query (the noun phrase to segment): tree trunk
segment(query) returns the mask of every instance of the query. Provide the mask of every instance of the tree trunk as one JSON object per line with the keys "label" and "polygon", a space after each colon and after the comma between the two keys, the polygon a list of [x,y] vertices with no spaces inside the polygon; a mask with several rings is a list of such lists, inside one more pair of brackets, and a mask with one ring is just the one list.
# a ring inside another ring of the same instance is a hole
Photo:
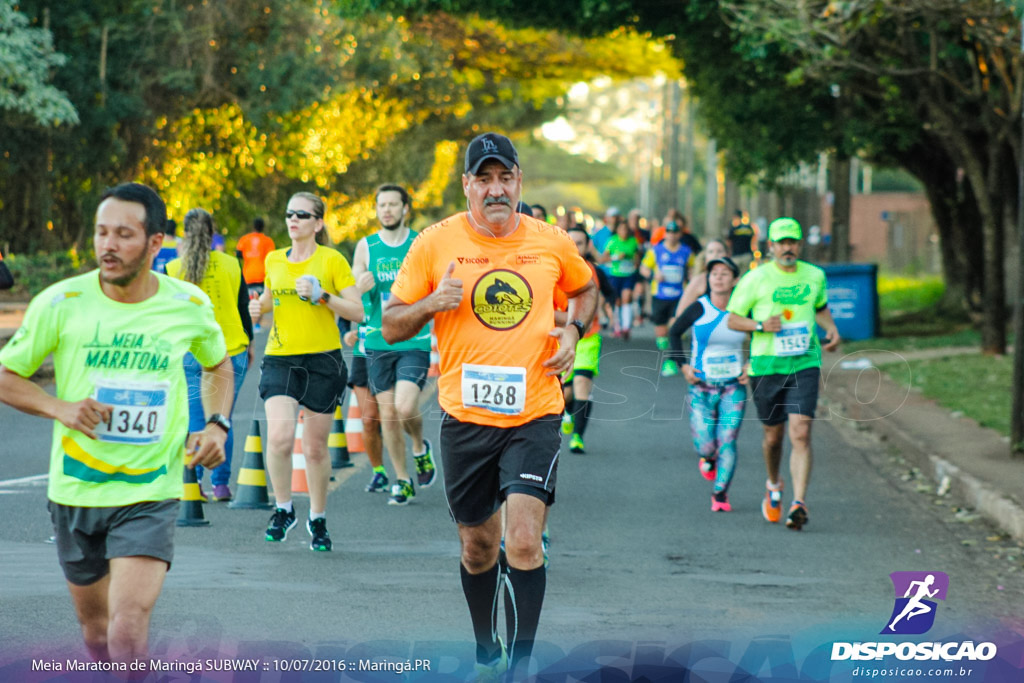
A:
{"label": "tree trunk", "polygon": [[840,151],[834,157],[832,190],[834,199],[833,206],[830,251],[830,261],[834,263],[845,263],[851,261],[850,232],[851,198],[850,189],[851,160],[849,156]]}

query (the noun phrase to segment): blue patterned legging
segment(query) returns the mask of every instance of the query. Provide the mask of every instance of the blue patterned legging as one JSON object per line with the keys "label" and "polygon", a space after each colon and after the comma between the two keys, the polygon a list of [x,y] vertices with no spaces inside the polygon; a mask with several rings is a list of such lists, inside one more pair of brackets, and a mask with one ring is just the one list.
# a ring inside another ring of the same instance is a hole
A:
{"label": "blue patterned legging", "polygon": [[736,442],[743,417],[746,397],[746,387],[738,382],[711,385],[701,382],[690,386],[689,394],[691,407],[690,424],[696,450],[701,457],[717,460],[717,470],[714,486],[714,492],[727,491],[734,473],[736,462]]}

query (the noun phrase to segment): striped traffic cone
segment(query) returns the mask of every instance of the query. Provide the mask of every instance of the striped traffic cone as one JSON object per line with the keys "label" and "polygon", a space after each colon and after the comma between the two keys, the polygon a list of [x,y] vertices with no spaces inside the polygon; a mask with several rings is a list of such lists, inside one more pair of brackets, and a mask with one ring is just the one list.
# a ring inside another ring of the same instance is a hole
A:
{"label": "striped traffic cone", "polygon": [[352,392],[348,413],[344,428],[349,453],[365,453],[366,451],[363,439],[363,425],[361,417],[361,410],[354,392]]}
{"label": "striped traffic cone", "polygon": [[439,361],[439,355],[438,344],[436,335],[431,332],[430,366],[428,372],[428,377],[433,378],[440,376]]}
{"label": "striped traffic cone", "polygon": [[259,421],[254,419],[249,433],[245,440],[243,465],[238,474],[236,494],[227,507],[234,509],[270,509],[274,506],[269,503],[267,483]]}
{"label": "striped traffic cone", "polygon": [[185,465],[183,479],[184,485],[179,507],[179,515],[176,521],[176,526],[183,527],[203,526],[210,525],[209,521],[205,519],[198,480],[194,469]]}
{"label": "striped traffic cone", "polygon": [[354,466],[350,459],[345,430],[342,408],[340,404],[336,407],[332,429],[329,436],[328,443],[332,469],[340,469]]}
{"label": "striped traffic cone", "polygon": [[300,410],[296,427],[294,444],[292,458],[292,482],[291,489],[292,493],[309,493],[308,482],[306,474],[305,460],[302,447],[303,427],[303,415]]}

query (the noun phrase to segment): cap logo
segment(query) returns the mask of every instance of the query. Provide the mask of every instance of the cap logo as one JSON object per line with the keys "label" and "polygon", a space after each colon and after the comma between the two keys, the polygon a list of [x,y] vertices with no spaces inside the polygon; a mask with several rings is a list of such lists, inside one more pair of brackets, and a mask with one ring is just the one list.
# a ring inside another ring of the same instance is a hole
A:
{"label": "cap logo", "polygon": [[494,153],[498,152],[498,147],[492,140],[488,138],[482,139],[483,151],[486,153]]}

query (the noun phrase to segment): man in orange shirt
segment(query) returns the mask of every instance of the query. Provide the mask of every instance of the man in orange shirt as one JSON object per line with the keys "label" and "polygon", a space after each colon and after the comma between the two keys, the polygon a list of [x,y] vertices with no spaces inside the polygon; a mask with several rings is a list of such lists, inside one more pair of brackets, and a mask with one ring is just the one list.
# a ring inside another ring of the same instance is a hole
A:
{"label": "man in orange shirt", "polygon": [[[264,220],[258,217],[253,220],[253,231],[241,237],[237,242],[235,256],[243,261],[242,273],[248,289],[250,299],[257,298],[264,292],[265,262],[266,256],[276,248],[273,239],[264,234]],[[254,327],[254,333],[261,332],[260,327],[257,323]]]}
{"label": "man in orange shirt", "polygon": [[[589,269],[566,232],[515,211],[522,193],[522,175],[515,148],[505,136],[487,132],[471,141],[466,153],[463,186],[468,209],[424,230],[411,247],[391,290],[392,295],[382,321],[383,335],[388,344],[411,338],[433,317],[440,356],[439,402],[445,412],[440,439],[446,493],[461,541],[461,577],[477,644],[477,669],[481,676],[499,676],[531,655],[546,585],[541,539],[548,507],[554,502],[562,396],[558,375],[572,368],[576,343],[590,324],[596,305],[596,288]],[[503,582],[508,588],[506,603],[509,651],[494,633],[498,594]],[[567,326],[553,326],[555,289],[568,295]],[[508,511],[505,539],[507,565],[498,562],[502,527],[499,509],[504,500]]]}

